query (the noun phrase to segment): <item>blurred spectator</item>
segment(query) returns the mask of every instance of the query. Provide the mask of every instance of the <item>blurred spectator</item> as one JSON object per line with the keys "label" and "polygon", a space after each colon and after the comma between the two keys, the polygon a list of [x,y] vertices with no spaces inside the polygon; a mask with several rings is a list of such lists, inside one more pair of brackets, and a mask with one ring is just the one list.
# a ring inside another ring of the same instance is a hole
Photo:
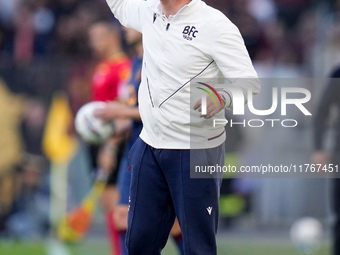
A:
{"label": "blurred spectator", "polygon": [[21,160],[21,142],[19,132],[20,119],[22,107],[20,98],[13,96],[7,89],[6,85],[0,80],[0,119],[1,117],[0,126],[0,155],[1,153],[0,162],[0,233],[4,226],[4,222],[11,208],[14,197],[14,173],[15,167]]}
{"label": "blurred spectator", "polygon": [[52,33],[55,26],[55,17],[51,9],[49,9],[49,0],[36,0],[35,7],[35,11],[33,17],[33,23],[35,34],[35,45],[34,49],[36,54],[46,54],[49,49],[50,45],[50,41],[52,37]]}
{"label": "blurred spectator", "polygon": [[11,213],[8,217],[6,227],[8,236],[21,239],[32,239],[41,238],[47,235],[49,218],[49,195],[47,190],[43,188],[43,181],[45,166],[46,168],[43,158],[27,154],[22,164],[18,169],[16,181],[16,195]]}
{"label": "blurred spectator", "polygon": [[90,51],[89,47],[87,43],[87,31],[90,25],[100,18],[100,15],[96,12],[97,8],[95,7],[93,3],[85,3],[80,5],[74,10],[72,14],[68,15],[60,15],[60,16],[56,25],[56,32],[54,41],[53,52],[59,55],[70,56],[90,56]]}
{"label": "blurred spectator", "polygon": [[14,26],[15,30],[14,39],[14,56],[15,62],[21,65],[27,64],[31,61],[33,57],[34,43],[34,35],[33,14],[33,10],[31,5],[27,2],[22,2],[18,7],[14,17]]}
{"label": "blurred spectator", "polygon": [[[4,83],[0,79],[0,115],[1,119],[0,126],[0,131],[1,135],[0,138],[0,174],[1,174],[17,165],[20,160],[21,144],[19,133],[19,128],[22,109],[22,104],[20,98],[13,95],[8,91]],[[7,107],[10,105],[12,107]]]}
{"label": "blurred spectator", "polygon": [[[90,51],[86,42],[87,28],[95,21],[101,19],[113,19],[104,1],[96,0],[91,1],[87,0],[11,0],[13,1],[0,0],[0,13],[4,14],[0,20],[0,52],[14,55],[18,65],[26,64],[36,57],[41,55],[71,57],[89,57]],[[251,57],[254,61],[268,61],[275,65],[284,62],[296,65],[302,65],[306,59],[305,55],[311,48],[314,40],[309,40],[315,31],[307,30],[311,28],[314,18],[306,14],[316,1],[311,0],[207,0],[208,4],[224,12],[240,29]],[[336,6],[336,0],[332,4]]]}
{"label": "blurred spectator", "polygon": [[34,57],[48,54],[53,56],[61,54],[65,56],[76,55],[89,55],[89,49],[86,41],[87,29],[94,21],[107,16],[109,12],[106,7],[102,8],[103,4],[98,1],[74,0],[58,0],[54,1],[48,0],[22,0],[10,1],[0,0],[0,11],[1,15],[0,24],[0,50],[4,53],[13,55],[18,65],[29,64]]}
{"label": "blurred spectator", "polygon": [[249,2],[248,9],[249,13],[255,18],[256,18],[258,22],[264,25],[269,23],[275,20],[277,15],[277,9],[273,1],[271,0],[250,0]]}
{"label": "blurred spectator", "polygon": [[288,28],[291,28],[295,26],[298,22],[302,14],[311,6],[312,0],[275,0],[278,10],[278,14],[279,18],[283,21]]}
{"label": "blurred spectator", "polygon": [[70,15],[72,15],[75,11],[80,1],[78,0],[58,0],[55,5],[54,8],[54,12],[57,19],[58,19],[63,16]]}
{"label": "blurred spectator", "polygon": [[26,153],[38,156],[42,156],[43,154],[41,146],[42,141],[42,137],[45,123],[46,115],[46,107],[37,99],[29,98],[31,99],[26,99],[25,105],[23,113],[21,128],[22,137]]}
{"label": "blurred spectator", "polygon": [[3,24],[8,24],[11,22],[16,11],[16,10],[18,3],[22,0],[10,0],[12,1],[4,0],[0,0],[0,19]]}
{"label": "blurred spectator", "polygon": [[69,100],[70,107],[73,114],[75,116],[77,112],[80,108],[82,106],[86,103],[90,101],[91,94],[91,90],[90,85],[94,67],[93,61],[87,60],[81,61],[75,61],[70,69],[70,73],[68,79],[68,85],[67,89]]}

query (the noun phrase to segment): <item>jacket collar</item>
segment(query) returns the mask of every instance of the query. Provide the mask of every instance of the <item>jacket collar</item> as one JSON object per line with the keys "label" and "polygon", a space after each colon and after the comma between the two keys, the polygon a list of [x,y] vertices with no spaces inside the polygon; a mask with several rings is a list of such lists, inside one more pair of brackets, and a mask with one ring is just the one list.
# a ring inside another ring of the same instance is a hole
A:
{"label": "jacket collar", "polygon": [[[175,15],[170,15],[173,17],[179,15],[184,15],[189,14],[193,6],[202,1],[200,0],[191,0],[191,2],[181,8]],[[161,4],[159,0],[155,1],[154,2],[151,7],[151,8],[155,14],[159,15],[157,16],[161,16],[163,15],[162,12]]]}

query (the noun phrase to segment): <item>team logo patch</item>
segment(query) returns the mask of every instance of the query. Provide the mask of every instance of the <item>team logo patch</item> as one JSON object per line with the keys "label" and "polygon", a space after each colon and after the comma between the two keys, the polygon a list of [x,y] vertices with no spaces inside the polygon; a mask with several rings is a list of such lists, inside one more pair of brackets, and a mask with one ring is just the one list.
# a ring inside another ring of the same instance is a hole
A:
{"label": "team logo patch", "polygon": [[195,37],[196,39],[198,31],[195,26],[186,26],[183,31],[182,34],[183,34],[183,38],[187,40],[192,41]]}

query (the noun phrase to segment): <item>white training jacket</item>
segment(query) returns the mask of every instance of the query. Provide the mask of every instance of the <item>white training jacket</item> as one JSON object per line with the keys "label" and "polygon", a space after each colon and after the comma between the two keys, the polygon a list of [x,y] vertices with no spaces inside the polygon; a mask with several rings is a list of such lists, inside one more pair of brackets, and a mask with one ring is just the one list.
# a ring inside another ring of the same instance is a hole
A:
{"label": "white training jacket", "polygon": [[[260,84],[239,31],[235,25],[219,11],[207,5],[202,0],[193,0],[174,15],[167,18],[162,14],[160,0],[106,0],[116,18],[125,26],[141,32],[143,36],[144,55],[143,62],[142,79],[139,91],[139,108],[143,125],[143,129],[140,136],[144,142],[157,149],[188,149],[211,148],[217,147],[225,141],[226,136],[224,126],[213,127],[213,119],[199,118],[200,112],[191,110],[195,103],[191,96],[193,88],[197,90],[196,85],[192,86],[193,79],[197,78],[210,85],[215,88],[217,78],[223,78],[229,82],[224,84],[225,88],[219,91],[226,101],[226,107],[232,108],[232,93],[227,89],[231,84],[240,87],[245,96],[250,88],[253,94],[257,94],[260,89]],[[224,110],[212,117],[218,119],[224,119]],[[250,78],[246,81],[240,82],[239,78]]]}

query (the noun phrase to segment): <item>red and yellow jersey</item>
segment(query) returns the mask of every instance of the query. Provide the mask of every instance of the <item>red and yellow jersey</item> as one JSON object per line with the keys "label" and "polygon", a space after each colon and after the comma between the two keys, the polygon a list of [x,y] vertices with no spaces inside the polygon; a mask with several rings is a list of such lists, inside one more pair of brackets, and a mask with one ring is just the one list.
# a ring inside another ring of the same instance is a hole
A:
{"label": "red and yellow jersey", "polygon": [[96,68],[92,77],[92,86],[91,84],[92,96],[91,101],[111,101],[116,100],[124,96],[121,95],[125,89],[124,88],[128,82],[130,78],[131,68],[131,64],[128,58],[122,53],[117,53],[111,58],[107,60],[101,62]]}

